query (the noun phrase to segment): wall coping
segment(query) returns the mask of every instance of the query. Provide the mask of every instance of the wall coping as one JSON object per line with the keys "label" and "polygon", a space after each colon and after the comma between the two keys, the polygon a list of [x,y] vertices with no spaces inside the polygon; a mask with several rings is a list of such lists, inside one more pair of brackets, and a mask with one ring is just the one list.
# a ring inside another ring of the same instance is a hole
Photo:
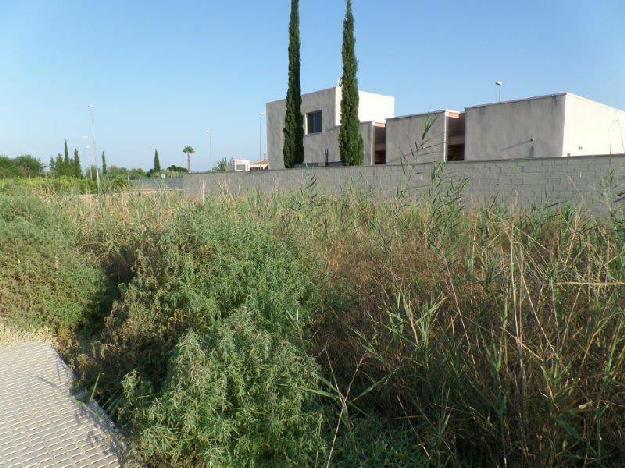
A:
{"label": "wall coping", "polygon": [[[302,172],[313,170],[340,170],[357,168],[358,169],[372,169],[390,167],[407,167],[430,166],[435,162],[428,162],[425,163],[387,164],[368,166],[321,166],[299,167],[288,169],[276,169],[265,171],[235,172],[236,171],[220,172],[213,172],[209,171],[199,172],[192,172],[189,176],[199,175],[224,174],[242,174],[246,175],[255,174],[261,174],[280,173],[289,171]],[[544,158],[524,158],[480,160],[448,161],[444,163],[451,166],[467,164],[473,164],[504,163],[511,164],[521,162],[534,162],[572,160],[577,161],[577,160],[598,159],[598,158],[611,160],[618,159],[622,159],[625,163],[625,154],[602,155],[567,156]]]}

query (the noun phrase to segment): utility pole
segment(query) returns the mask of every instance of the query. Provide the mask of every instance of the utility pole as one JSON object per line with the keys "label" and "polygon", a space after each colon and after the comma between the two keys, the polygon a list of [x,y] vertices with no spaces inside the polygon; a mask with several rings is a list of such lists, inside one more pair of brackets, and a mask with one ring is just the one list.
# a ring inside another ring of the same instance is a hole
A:
{"label": "utility pole", "polygon": [[259,161],[263,159],[262,146],[262,119],[264,115],[265,117],[265,112],[261,112],[259,116]]}
{"label": "utility pole", "polygon": [[92,140],[93,162],[95,166],[96,170],[96,176],[97,188],[99,194],[100,192],[100,180],[97,156],[96,134],[95,131],[95,119],[94,112],[95,106],[91,103],[88,107],[90,115],[91,131]]}
{"label": "utility pole", "polygon": [[[87,157],[87,149],[89,149],[88,142],[88,136],[83,134],[82,139],[83,139],[82,152],[85,162],[88,160]],[[92,179],[93,177],[92,170],[92,166],[90,163],[89,168],[89,178]]]}

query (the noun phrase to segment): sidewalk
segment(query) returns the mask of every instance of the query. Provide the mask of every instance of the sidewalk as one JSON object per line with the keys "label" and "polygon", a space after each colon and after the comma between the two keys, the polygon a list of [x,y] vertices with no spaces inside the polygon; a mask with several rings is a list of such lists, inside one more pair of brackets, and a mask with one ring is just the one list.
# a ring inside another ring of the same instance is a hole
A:
{"label": "sidewalk", "polygon": [[22,343],[0,348],[0,467],[117,467],[121,465],[122,446],[118,442],[109,419],[98,412],[96,407],[77,401],[71,394],[73,374],[50,345],[41,343]]}

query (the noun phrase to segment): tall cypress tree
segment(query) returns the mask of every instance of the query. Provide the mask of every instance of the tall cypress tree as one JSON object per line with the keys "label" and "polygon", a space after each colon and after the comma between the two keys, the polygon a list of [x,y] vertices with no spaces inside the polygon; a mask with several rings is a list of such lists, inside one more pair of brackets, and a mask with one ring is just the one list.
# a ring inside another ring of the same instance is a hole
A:
{"label": "tall cypress tree", "polygon": [[58,177],[66,175],[66,166],[65,166],[63,157],[60,152],[59,154],[58,152],[54,166],[54,175]]}
{"label": "tall cypress tree", "polygon": [[355,49],[354,18],[352,12],[352,5],[351,0],[347,0],[347,8],[343,26],[343,45],[342,52],[343,66],[341,110],[341,124],[339,138],[340,157],[345,165],[362,165],[364,157],[364,144],[359,130],[360,124],[358,113],[359,106],[358,83],[357,77],[358,63],[356,58]]}
{"label": "tall cypress tree", "polygon": [[155,174],[160,173],[161,169],[159,154],[157,149],[156,148],[154,154],[153,171]]}
{"label": "tall cypress tree", "polygon": [[65,162],[66,170],[69,166],[69,152],[68,147],[67,140],[65,140],[64,153],[64,164]]}
{"label": "tall cypress tree", "polygon": [[108,170],[106,161],[105,152],[103,151],[101,156],[102,164],[102,174],[107,174]]}
{"label": "tall cypress tree", "polygon": [[73,164],[73,176],[78,178],[82,178],[82,173],[80,159],[78,150],[75,147],[74,151]]}
{"label": "tall cypress tree", "polygon": [[301,109],[300,57],[299,4],[299,0],[291,0],[291,10],[289,32],[289,72],[288,89],[286,99],[286,110],[285,119],[283,156],[285,168],[290,168],[297,164],[302,164],[304,161],[304,147],[303,143],[304,135],[304,120]]}

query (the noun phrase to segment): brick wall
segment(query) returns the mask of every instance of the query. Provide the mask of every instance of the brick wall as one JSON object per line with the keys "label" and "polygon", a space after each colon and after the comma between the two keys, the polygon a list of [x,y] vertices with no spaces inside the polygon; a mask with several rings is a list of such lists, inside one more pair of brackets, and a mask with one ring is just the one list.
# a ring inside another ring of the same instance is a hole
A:
{"label": "brick wall", "polygon": [[[495,197],[505,203],[525,207],[535,205],[539,206],[568,201],[594,208],[603,206],[606,193],[609,199],[616,199],[619,191],[625,190],[625,156],[588,156],[584,157],[450,162],[446,163],[443,172],[443,180],[466,181],[464,200],[469,206],[489,202]],[[353,188],[369,191],[383,198],[389,198],[401,192],[412,198],[418,197],[429,185],[434,164],[416,164],[412,165],[393,165],[366,167],[325,167],[243,173],[239,172],[195,174],[184,177],[183,189],[187,196],[196,198],[224,192],[237,196],[253,192],[290,192],[300,190],[313,190],[327,194],[337,194],[346,189]]]}

